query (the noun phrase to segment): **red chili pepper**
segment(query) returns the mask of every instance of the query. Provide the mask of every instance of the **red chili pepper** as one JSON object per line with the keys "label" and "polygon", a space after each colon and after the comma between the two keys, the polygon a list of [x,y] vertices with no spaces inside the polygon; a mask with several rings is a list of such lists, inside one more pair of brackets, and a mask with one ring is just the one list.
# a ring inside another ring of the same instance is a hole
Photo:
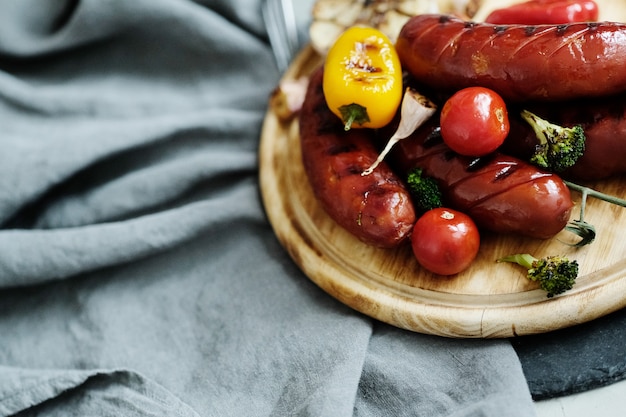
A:
{"label": "red chili pepper", "polygon": [[596,2],[591,0],[531,0],[504,8],[495,10],[489,14],[485,21],[489,23],[498,24],[525,24],[529,25],[546,24],[563,24],[577,22],[597,21],[598,17],[598,6]]}

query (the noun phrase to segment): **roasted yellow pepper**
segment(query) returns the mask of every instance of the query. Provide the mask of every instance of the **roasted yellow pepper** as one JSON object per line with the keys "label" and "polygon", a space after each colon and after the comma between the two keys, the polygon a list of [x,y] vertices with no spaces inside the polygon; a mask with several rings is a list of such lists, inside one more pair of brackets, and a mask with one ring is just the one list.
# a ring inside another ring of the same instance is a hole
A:
{"label": "roasted yellow pepper", "polygon": [[352,127],[379,128],[388,124],[393,118],[400,104],[403,92],[401,67],[395,48],[389,39],[377,29],[363,26],[354,26],[343,32],[330,49],[325,60],[324,68],[323,87],[325,98],[329,108],[343,121],[346,131]]}

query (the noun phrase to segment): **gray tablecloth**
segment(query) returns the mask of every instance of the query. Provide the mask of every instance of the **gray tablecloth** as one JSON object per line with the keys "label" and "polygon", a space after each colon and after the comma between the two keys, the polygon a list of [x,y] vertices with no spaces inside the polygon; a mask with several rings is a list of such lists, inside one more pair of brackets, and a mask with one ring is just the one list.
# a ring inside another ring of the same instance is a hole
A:
{"label": "gray tablecloth", "polygon": [[56,0],[3,0],[0,4],[0,312],[0,415],[46,416],[533,416],[534,410],[518,357],[507,340],[454,340],[415,334],[381,324],[350,310],[322,292],[302,274],[277,241],[263,212],[257,180],[257,147],[268,96],[279,79],[257,0]]}

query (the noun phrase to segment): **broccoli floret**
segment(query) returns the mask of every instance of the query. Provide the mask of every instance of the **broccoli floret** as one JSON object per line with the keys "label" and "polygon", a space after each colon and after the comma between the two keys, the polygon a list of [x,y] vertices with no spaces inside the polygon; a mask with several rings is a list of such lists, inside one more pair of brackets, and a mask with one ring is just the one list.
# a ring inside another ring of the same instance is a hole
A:
{"label": "broccoli floret", "polygon": [[538,166],[556,173],[559,173],[574,165],[584,152],[586,139],[582,126],[578,125],[571,127],[563,127],[549,122],[526,110],[521,111],[521,117],[530,124],[538,139],[538,143],[535,148],[535,152],[531,157],[530,162]]}
{"label": "broccoli floret", "polygon": [[442,193],[435,179],[423,175],[423,170],[420,168],[414,168],[409,173],[407,179],[407,183],[410,191],[414,198],[415,207],[419,211],[425,212],[431,209],[443,206],[442,205]]}
{"label": "broccoli floret", "polygon": [[516,263],[528,269],[527,276],[530,280],[539,282],[541,288],[547,292],[547,297],[551,298],[572,288],[578,275],[579,264],[576,260],[571,261],[567,258],[563,256],[549,256],[545,258],[538,259],[529,254],[518,254],[508,256],[498,259],[498,262],[507,262]]}

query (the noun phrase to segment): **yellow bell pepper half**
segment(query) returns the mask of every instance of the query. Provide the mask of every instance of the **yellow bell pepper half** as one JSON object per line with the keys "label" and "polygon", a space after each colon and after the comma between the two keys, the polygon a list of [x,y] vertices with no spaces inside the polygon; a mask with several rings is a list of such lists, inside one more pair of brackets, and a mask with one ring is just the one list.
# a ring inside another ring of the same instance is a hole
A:
{"label": "yellow bell pepper half", "polygon": [[325,98],[329,109],[342,120],[347,131],[352,127],[371,128],[379,128],[388,124],[393,118],[401,102],[403,89],[401,65],[394,46],[382,32],[374,28],[362,26],[354,26],[343,32],[330,49],[326,57],[324,65],[323,88]]}

